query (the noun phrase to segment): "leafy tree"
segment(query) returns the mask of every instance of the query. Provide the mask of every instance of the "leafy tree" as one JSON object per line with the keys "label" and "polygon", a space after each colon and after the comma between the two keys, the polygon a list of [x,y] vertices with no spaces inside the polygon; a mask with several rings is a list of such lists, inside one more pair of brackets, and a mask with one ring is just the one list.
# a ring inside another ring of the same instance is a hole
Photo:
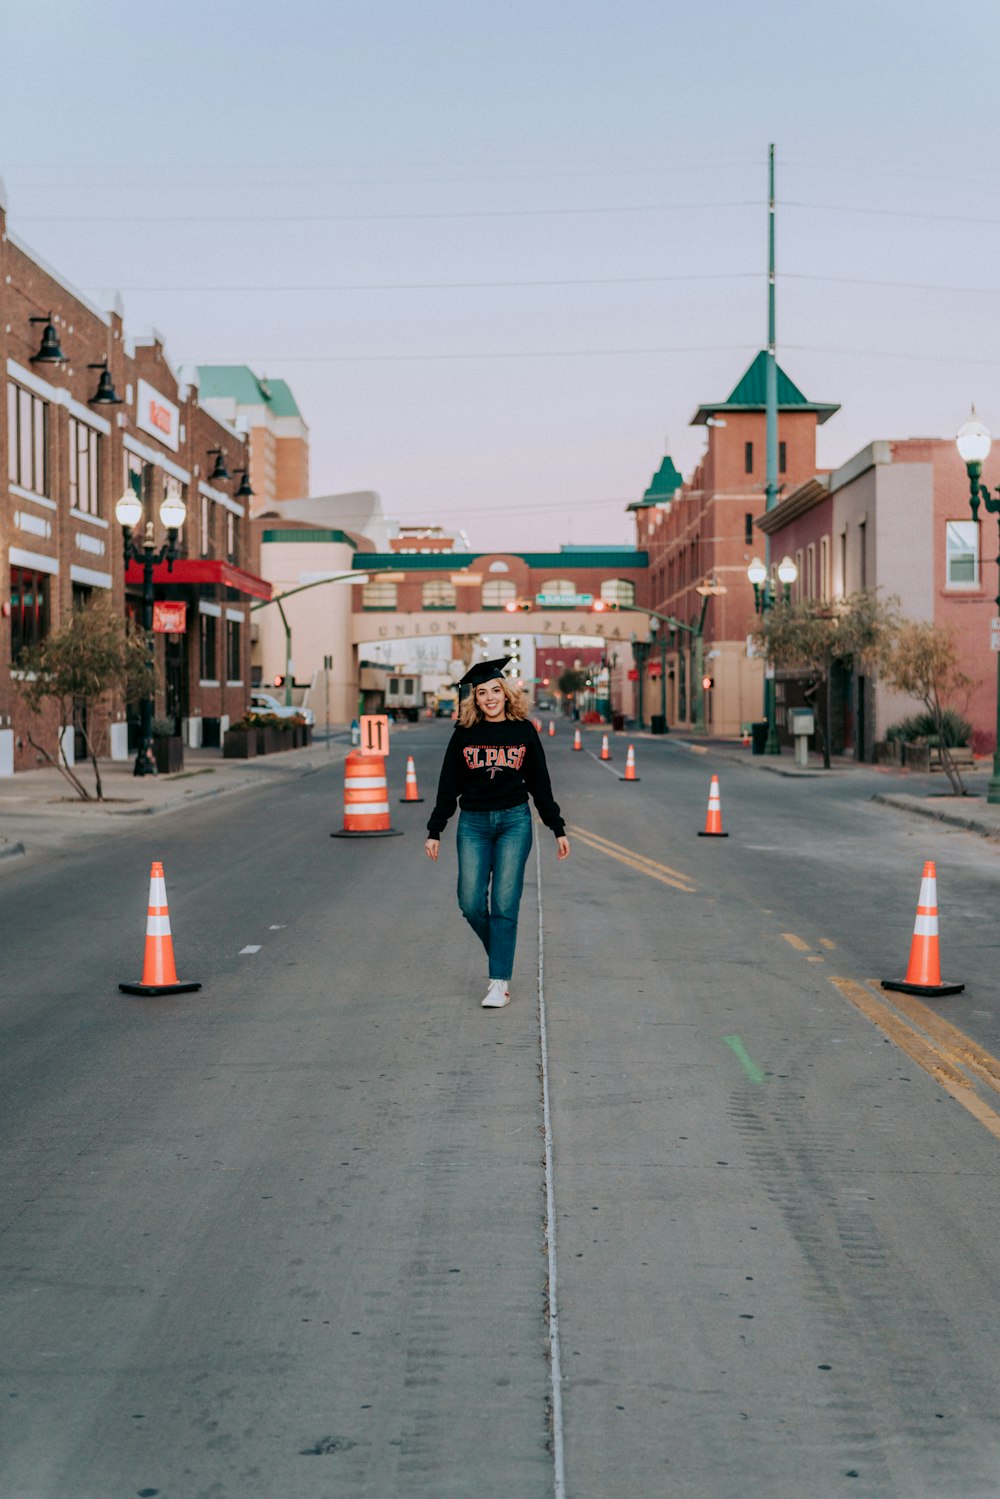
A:
{"label": "leafy tree", "polygon": [[36,717],[49,699],[58,705],[61,724],[70,725],[77,716],[94,773],[95,793],[91,793],[69,762],[62,741],[56,758],[29,733],[29,743],[65,776],[82,800],[103,800],[103,788],[98,762],[99,743],[92,727],[100,701],[107,692],[118,691],[127,701],[153,692],[156,682],[148,666],[145,634],[134,622],[115,613],[108,600],[99,599],[72,613],[61,627],[20,657],[14,686],[29,709]]}
{"label": "leafy tree", "polygon": [[860,592],[838,601],[807,600],[797,603],[776,602],[761,618],[753,637],[756,648],[775,666],[801,671],[809,680],[806,694],[818,700],[822,695],[825,710],[818,716],[823,736],[824,767],[830,769],[831,685],[834,667],[870,663],[874,666],[885,654],[897,624],[896,601],[882,602],[874,592]]}
{"label": "leafy tree", "polygon": [[949,700],[970,690],[972,681],[959,666],[955,641],[949,630],[932,622],[903,620],[883,658],[881,676],[888,685],[922,702],[932,721],[942,766],[956,795],[964,795],[965,785],[952,753],[954,735],[950,731],[953,714]]}
{"label": "leafy tree", "polygon": [[557,686],[565,698],[572,698],[586,687],[587,679],[587,674],[582,670],[575,668],[567,668],[559,675]]}

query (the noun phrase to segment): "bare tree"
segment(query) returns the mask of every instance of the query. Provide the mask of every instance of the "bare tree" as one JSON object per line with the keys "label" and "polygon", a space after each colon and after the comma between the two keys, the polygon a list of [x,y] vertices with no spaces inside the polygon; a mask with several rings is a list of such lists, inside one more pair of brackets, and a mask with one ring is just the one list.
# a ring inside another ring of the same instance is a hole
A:
{"label": "bare tree", "polygon": [[969,691],[973,682],[959,667],[955,640],[948,629],[932,622],[908,620],[903,620],[884,655],[881,668],[882,679],[890,686],[922,702],[934,723],[941,764],[956,795],[965,795],[965,787],[960,771],[952,755],[945,723],[947,711],[955,706],[952,699]]}
{"label": "bare tree", "polygon": [[21,656],[13,685],[31,712],[37,717],[48,700],[58,704],[61,725],[72,725],[76,720],[94,771],[95,791],[91,793],[68,760],[63,735],[55,756],[29,732],[29,743],[67,779],[82,800],[103,800],[103,788],[98,761],[100,746],[93,726],[102,697],[117,690],[126,700],[152,693],[156,682],[150,680],[144,633],[134,622],[116,614],[108,601],[100,599],[73,613],[60,628]]}

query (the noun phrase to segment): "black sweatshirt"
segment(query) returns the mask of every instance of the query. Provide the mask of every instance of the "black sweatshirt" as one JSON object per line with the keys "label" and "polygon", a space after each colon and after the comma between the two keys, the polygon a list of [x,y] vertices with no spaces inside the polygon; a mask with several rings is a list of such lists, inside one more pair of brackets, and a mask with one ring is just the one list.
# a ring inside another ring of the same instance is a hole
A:
{"label": "black sweatshirt", "polygon": [[564,835],[566,829],[557,804],[553,798],[543,747],[532,722],[504,720],[494,724],[485,720],[469,729],[457,725],[447,748],[439,780],[436,801],[428,823],[428,836],[438,840],[460,797],[462,810],[473,812],[507,809],[526,803],[529,791],[542,820],[558,838]]}

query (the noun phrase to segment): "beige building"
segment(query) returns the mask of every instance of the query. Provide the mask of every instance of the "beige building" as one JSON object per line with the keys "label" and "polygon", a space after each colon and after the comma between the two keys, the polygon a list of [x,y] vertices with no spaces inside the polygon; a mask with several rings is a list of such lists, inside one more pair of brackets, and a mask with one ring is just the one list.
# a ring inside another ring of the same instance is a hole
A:
{"label": "beige building", "polygon": [[258,376],[247,366],[199,365],[192,378],[198,387],[202,404],[215,416],[246,435],[249,449],[250,483],[254,492],[250,515],[257,516],[275,502],[309,495],[309,430],[286,381]]}

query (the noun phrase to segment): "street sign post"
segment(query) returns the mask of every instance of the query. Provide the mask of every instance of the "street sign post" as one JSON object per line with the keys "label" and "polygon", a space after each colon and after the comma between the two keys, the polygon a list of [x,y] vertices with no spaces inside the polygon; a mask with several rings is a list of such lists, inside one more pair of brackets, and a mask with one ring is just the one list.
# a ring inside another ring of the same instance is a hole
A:
{"label": "street sign post", "polygon": [[363,715],[360,720],[361,738],[361,749],[367,753],[386,757],[389,752],[389,721],[387,715]]}

